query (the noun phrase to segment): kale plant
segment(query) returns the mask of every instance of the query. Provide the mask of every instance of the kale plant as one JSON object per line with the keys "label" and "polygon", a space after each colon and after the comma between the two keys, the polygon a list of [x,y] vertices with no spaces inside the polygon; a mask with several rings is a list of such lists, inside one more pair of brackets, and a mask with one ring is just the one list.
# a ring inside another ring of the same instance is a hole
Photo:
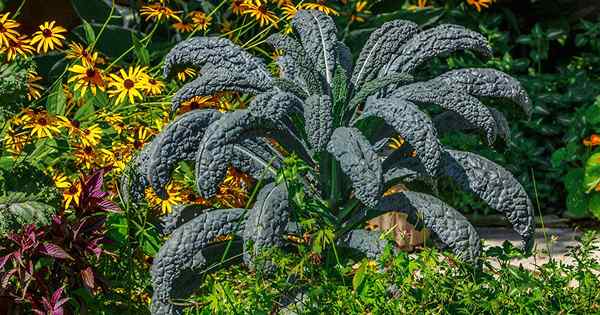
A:
{"label": "kale plant", "polygon": [[[172,123],[140,153],[135,162],[134,175],[127,178],[126,188],[136,200],[149,184],[162,197],[173,170],[180,161],[194,161],[198,192],[205,198],[214,196],[230,165],[264,182],[251,209],[202,209],[195,206],[182,206],[164,219],[164,232],[171,235],[154,259],[152,273],[154,291],[152,314],[180,314],[183,308],[174,300],[186,297],[197,287],[203,273],[228,257],[241,256],[250,267],[257,252],[268,247],[285,247],[290,235],[302,235],[302,227],[293,208],[297,195],[293,195],[287,181],[276,180],[284,163],[284,157],[294,153],[308,167],[300,179],[306,199],[314,200],[323,209],[321,218],[334,228],[335,246],[361,252],[373,259],[382,253],[385,244],[377,232],[361,229],[368,219],[393,211],[405,213],[413,224],[430,230],[439,244],[450,249],[462,260],[478,264],[482,244],[476,230],[461,213],[435,197],[436,179],[446,176],[503,214],[522,238],[525,250],[532,248],[533,214],[531,202],[520,183],[504,168],[478,155],[444,148],[438,139],[438,133],[450,130],[479,130],[491,145],[498,136],[508,138],[507,120],[500,112],[482,104],[478,98],[485,97],[509,99],[529,111],[530,99],[517,81],[504,73],[491,69],[452,70],[428,81],[417,81],[414,76],[419,67],[432,58],[462,50],[472,50],[484,56],[491,56],[491,48],[483,36],[457,25],[442,25],[421,31],[415,23],[401,20],[387,22],[371,35],[353,66],[351,51],[337,37],[334,21],[320,11],[298,11],[292,21],[294,36],[275,34],[266,39],[268,43],[286,54],[278,58],[279,76],[273,76],[262,61],[224,38],[196,37],[180,43],[166,56],[164,70],[166,77],[180,67],[193,67],[200,70],[201,76],[181,88],[172,99],[174,113],[185,100],[222,91],[235,91],[256,95],[247,108],[225,113],[210,109],[195,110],[184,114]],[[389,151],[387,143],[398,135],[406,142],[399,150]],[[435,105],[445,112],[432,118],[421,109]],[[390,194],[383,194],[397,184],[403,187]],[[229,242],[223,235],[235,236]]]}

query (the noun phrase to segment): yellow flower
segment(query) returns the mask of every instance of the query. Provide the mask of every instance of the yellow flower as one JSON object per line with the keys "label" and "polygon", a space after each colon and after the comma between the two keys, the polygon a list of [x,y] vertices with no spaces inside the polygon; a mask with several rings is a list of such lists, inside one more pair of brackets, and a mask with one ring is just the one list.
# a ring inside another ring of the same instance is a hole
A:
{"label": "yellow flower", "polygon": [[245,15],[247,14],[256,19],[261,27],[270,24],[276,27],[278,22],[278,17],[273,12],[268,10],[266,0],[246,0],[243,4],[243,9],[241,13]]}
{"label": "yellow flower", "polygon": [[244,8],[244,4],[245,0],[232,0],[231,7],[232,13],[236,15],[241,15]]}
{"label": "yellow flower", "polygon": [[467,3],[472,6],[479,12],[480,12],[482,8],[488,8],[490,4],[494,2],[494,0],[467,0]]}
{"label": "yellow flower", "polygon": [[134,136],[129,136],[127,137],[127,141],[137,150],[142,149],[144,145],[148,142],[149,142],[149,138],[153,136],[156,132],[156,131],[148,127],[144,126],[138,126],[131,132]]}
{"label": "yellow flower", "polygon": [[299,6],[303,9],[316,10],[317,10],[321,11],[326,14],[329,15],[339,15],[339,13],[335,10],[334,9],[329,7],[322,3],[304,3]]}
{"label": "yellow flower", "polygon": [[163,215],[169,214],[172,210],[172,206],[183,203],[182,185],[172,182],[165,187],[167,194],[167,198],[163,199],[158,196],[150,186],[145,189],[145,196],[149,203],[153,207],[160,207],[161,211]]}
{"label": "yellow flower", "polygon": [[102,130],[97,123],[90,126],[82,129],[81,130],[81,135],[79,139],[81,143],[85,146],[95,146],[99,144],[101,140],[102,136]]}
{"label": "yellow flower", "polygon": [[395,150],[400,148],[404,145],[405,141],[402,137],[398,136],[397,137],[393,137],[390,139],[390,143],[388,145],[389,148]]}
{"label": "yellow flower", "polygon": [[110,76],[112,80],[109,84],[109,88],[113,88],[108,92],[112,97],[117,96],[116,103],[121,103],[127,97],[130,103],[134,103],[135,99],[142,99],[143,97],[140,91],[144,89],[145,68],[140,68],[139,66],[133,67],[130,66],[127,72],[123,69],[119,70],[119,75],[115,74],[111,74]]}
{"label": "yellow flower", "polygon": [[133,148],[129,145],[116,141],[114,141],[111,146],[112,154],[109,159],[110,164],[112,165],[112,169],[116,174],[120,174],[124,171],[132,157],[133,152]]}
{"label": "yellow flower", "polygon": [[188,33],[193,31],[194,29],[194,25],[190,23],[184,22],[176,22],[178,23],[174,23],[172,26],[177,32],[184,33]]}
{"label": "yellow flower", "polygon": [[415,11],[427,8],[432,6],[427,4],[427,1],[429,0],[417,0],[417,4],[413,5],[412,4],[408,6],[408,9],[414,12]]}
{"label": "yellow flower", "polygon": [[281,9],[284,15],[285,19],[290,20],[295,16],[298,10],[298,7],[292,4],[286,4],[282,6]]}
{"label": "yellow flower", "polygon": [[73,154],[76,164],[81,167],[85,167],[87,169],[91,169],[94,167],[102,167],[107,165],[111,158],[112,152],[102,148],[94,148],[90,146],[75,145],[75,150]]}
{"label": "yellow flower", "polygon": [[3,137],[2,144],[5,150],[15,156],[20,155],[23,151],[25,147],[29,142],[31,140],[31,136],[29,132],[25,131],[18,131],[12,128],[13,127],[8,127]]}
{"label": "yellow flower", "polygon": [[29,101],[36,100],[40,98],[41,96],[41,91],[43,88],[40,84],[36,83],[42,79],[42,77],[37,74],[38,73],[33,70],[32,70],[28,72],[28,92],[27,97]]}
{"label": "yellow flower", "polygon": [[185,81],[189,76],[189,78],[193,77],[197,75],[197,71],[195,69],[191,68],[187,67],[189,68],[185,68],[177,73],[177,78],[181,81]]}
{"label": "yellow flower", "polygon": [[43,51],[45,53],[56,48],[59,48],[63,46],[62,40],[65,40],[65,36],[60,33],[67,33],[67,31],[65,28],[55,25],[55,21],[50,22],[46,22],[38,27],[40,30],[34,33],[31,42],[34,46],[37,42],[37,52],[39,53]]}
{"label": "yellow flower", "polygon": [[72,183],[68,183],[68,187],[63,192],[64,209],[68,209],[71,204],[73,203],[77,205],[79,205],[79,201],[82,190],[81,180],[76,180],[76,181]]}
{"label": "yellow flower", "polygon": [[52,174],[52,179],[56,188],[61,189],[71,188],[71,184],[68,180],[67,176],[61,173],[57,173],[59,172]]}
{"label": "yellow flower", "polygon": [[101,70],[96,67],[94,62],[98,54],[94,52],[94,56],[89,59],[82,59],[82,64],[75,64],[68,68],[68,71],[74,74],[68,79],[68,83],[74,83],[74,89],[81,92],[81,95],[85,95],[88,88],[95,96],[97,89],[104,91],[106,86],[104,76]]}
{"label": "yellow flower", "polygon": [[27,129],[31,129],[30,134],[38,138],[52,138],[61,131],[56,127],[58,126],[56,117],[54,117],[45,112],[34,113],[30,120],[28,120],[24,127]]}
{"label": "yellow flower", "polygon": [[10,12],[8,12],[0,16],[0,48],[4,48],[9,46],[9,41],[16,41],[19,36],[19,34],[15,29],[21,25],[19,23],[11,19],[8,19]]}
{"label": "yellow flower", "polygon": [[34,53],[34,48],[30,44],[30,40],[24,34],[8,42],[8,46],[2,48],[1,52],[7,54],[7,61],[12,61],[19,55],[23,57],[27,57]]}
{"label": "yellow flower", "polygon": [[142,6],[140,10],[140,15],[145,17],[146,21],[152,20],[156,22],[159,22],[164,19],[169,20],[167,19],[172,19],[181,22],[181,19],[177,16],[175,11],[164,5],[159,3],[154,3],[146,6]]}
{"label": "yellow flower", "polygon": [[97,58],[97,54],[92,54],[90,50],[89,49],[82,46],[81,44],[77,43],[72,43],[68,44],[68,49],[65,58],[73,60],[80,59],[84,59],[91,62],[93,57],[94,63],[97,63],[95,62]]}
{"label": "yellow flower", "polygon": [[182,113],[201,108],[209,108],[214,107],[217,102],[217,101],[214,96],[194,96],[194,97],[182,103],[182,104],[179,110]]}
{"label": "yellow flower", "polygon": [[212,20],[212,16],[207,16],[204,12],[198,11],[193,11],[188,14],[191,18],[196,29],[207,30],[210,25]]}
{"label": "yellow flower", "polygon": [[143,88],[144,92],[148,94],[149,95],[160,95],[165,87],[165,84],[161,81],[154,78],[148,76],[145,81],[145,83]]}
{"label": "yellow flower", "polygon": [[361,1],[356,2],[354,12],[352,13],[350,17],[352,22],[364,22],[365,20],[365,15],[367,15],[371,13],[370,11],[366,10],[367,4],[368,6],[368,1],[363,0]]}

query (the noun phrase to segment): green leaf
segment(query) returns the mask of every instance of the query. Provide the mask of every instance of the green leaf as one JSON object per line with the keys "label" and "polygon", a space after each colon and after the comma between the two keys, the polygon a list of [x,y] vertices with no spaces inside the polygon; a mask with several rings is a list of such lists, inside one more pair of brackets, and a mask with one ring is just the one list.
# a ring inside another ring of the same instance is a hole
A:
{"label": "green leaf", "polygon": [[62,84],[59,83],[54,85],[47,99],[46,107],[48,111],[54,114],[59,115],[64,115],[66,110],[67,98],[64,92]]}
{"label": "green leaf", "polygon": [[82,23],[85,33],[86,41],[88,45],[90,45],[96,41],[96,35],[94,30],[90,24],[86,21],[84,19],[83,24]]}
{"label": "green leaf", "polygon": [[584,170],[580,168],[569,171],[565,177],[564,183],[568,193],[566,202],[567,210],[566,215],[572,217],[584,217],[587,213],[588,201],[588,197],[585,193],[584,188],[582,184],[584,174]]}
{"label": "green leaf", "polygon": [[[108,25],[104,30],[101,36],[97,38],[95,48],[105,55],[111,58],[116,58],[128,51],[133,44],[133,39],[134,34],[137,38],[141,38],[145,35],[133,29],[112,25]],[[84,25],[79,25],[71,31],[82,40],[86,40],[86,33]],[[103,25],[92,23],[90,25],[96,34],[98,34]]]}
{"label": "green leaf", "polygon": [[600,220],[600,193],[593,193],[590,198],[589,201],[589,210],[591,213],[596,219]]}
{"label": "green leaf", "polygon": [[354,291],[357,292],[364,282],[366,277],[367,266],[367,262],[363,261],[360,265],[353,278],[352,282]]}
{"label": "green leaf", "polygon": [[600,153],[596,153],[590,156],[586,162],[585,169],[585,173],[584,177],[583,182],[585,188],[588,193],[592,190],[597,187],[600,182]]}
{"label": "green leaf", "polygon": [[134,52],[137,58],[142,65],[149,65],[150,63],[150,54],[148,50],[140,41],[137,37],[135,33],[132,33],[132,39],[134,46]]}

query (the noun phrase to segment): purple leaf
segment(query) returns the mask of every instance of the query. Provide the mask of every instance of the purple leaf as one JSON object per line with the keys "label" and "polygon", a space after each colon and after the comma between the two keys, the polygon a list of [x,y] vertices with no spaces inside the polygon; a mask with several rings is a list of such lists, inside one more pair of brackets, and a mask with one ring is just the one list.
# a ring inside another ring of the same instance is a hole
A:
{"label": "purple leaf", "polygon": [[5,264],[8,262],[13,254],[11,253],[4,256],[0,257],[0,269],[4,269]]}
{"label": "purple leaf", "polygon": [[51,257],[53,257],[59,259],[73,259],[66,251],[57,245],[52,243],[44,243],[43,245],[42,243],[42,248],[41,252]]}

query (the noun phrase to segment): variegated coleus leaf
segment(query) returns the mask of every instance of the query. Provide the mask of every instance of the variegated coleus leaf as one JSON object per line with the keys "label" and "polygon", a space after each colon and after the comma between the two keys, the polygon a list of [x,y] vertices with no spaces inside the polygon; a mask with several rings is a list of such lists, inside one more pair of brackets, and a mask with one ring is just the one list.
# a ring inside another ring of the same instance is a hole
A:
{"label": "variegated coleus leaf", "polygon": [[369,217],[374,217],[389,212],[402,212],[407,214],[409,222],[419,228],[424,225],[428,229],[437,236],[442,243],[447,246],[459,257],[468,262],[477,263],[481,254],[482,249],[479,235],[475,229],[462,214],[440,200],[430,195],[422,193],[408,191],[393,194],[383,197]]}
{"label": "variegated coleus leaf", "polygon": [[164,129],[154,148],[148,163],[148,176],[151,184],[154,190],[161,198],[167,198],[164,188],[170,180],[172,171],[180,161],[193,161],[195,157],[198,147],[207,127],[221,117],[221,112],[211,109],[201,109],[188,112],[182,115]]}
{"label": "variegated coleus leaf", "polygon": [[271,80],[271,76],[266,66],[262,60],[253,56],[249,53],[226,38],[214,37],[195,37],[178,43],[175,47],[174,46],[165,58],[163,70],[165,78],[169,76],[175,68],[188,67],[192,67],[204,72],[212,70],[217,70],[244,75],[247,81],[259,81],[268,82]]}
{"label": "variegated coleus leaf", "polygon": [[269,36],[265,41],[274,48],[285,52],[284,61],[287,65],[284,65],[283,72],[294,73],[298,75],[290,78],[299,84],[304,89],[307,94],[311,94],[320,93],[322,89],[320,82],[319,76],[316,72],[311,60],[307,56],[301,44],[292,37],[277,33],[276,33]]}
{"label": "variegated coleus leaf", "polygon": [[383,254],[388,241],[381,238],[381,232],[377,231],[369,231],[362,229],[356,229],[348,232],[339,238],[337,242],[337,246],[357,251],[364,254],[368,259],[379,259]]}
{"label": "variegated coleus leaf", "polygon": [[531,101],[526,92],[518,81],[505,73],[494,69],[486,68],[474,68],[470,69],[463,69],[453,70],[445,73],[432,80],[442,82],[454,90],[464,92],[477,97],[506,98],[521,106],[526,113],[530,115],[531,109]]}
{"label": "variegated coleus leaf", "polygon": [[298,35],[307,56],[313,63],[318,72],[324,74],[325,81],[329,86],[333,79],[337,56],[337,30],[332,18],[323,12],[316,10],[301,10],[296,13],[291,22],[293,28]]}
{"label": "variegated coleus leaf", "polygon": [[335,129],[327,146],[327,151],[333,155],[340,163],[341,169],[351,180],[356,198],[366,205],[372,207],[376,205],[382,193],[382,174],[381,161],[369,142],[361,133],[357,128],[351,128],[342,127]]}
{"label": "variegated coleus leaf", "polygon": [[356,90],[360,90],[364,83],[375,79],[384,65],[394,57],[404,43],[418,32],[418,26],[413,22],[402,20],[396,20],[385,23],[379,28],[372,33],[360,53],[352,76],[352,81]]}
{"label": "variegated coleus leaf", "polygon": [[331,98],[327,95],[313,95],[306,99],[304,111],[305,129],[309,143],[315,152],[321,152],[325,149],[333,131],[332,103]]}
{"label": "variegated coleus leaf", "polygon": [[401,87],[392,92],[390,98],[398,98],[422,104],[434,104],[458,114],[472,125],[483,130],[486,134],[489,145],[494,143],[498,132],[496,122],[490,110],[476,98],[462,92],[450,89],[446,84],[436,81],[429,81],[427,82],[419,82]]}
{"label": "variegated coleus leaf", "polygon": [[373,99],[368,101],[364,111],[359,118],[359,120],[371,117],[378,117],[382,119],[399,134],[416,153],[416,157],[421,161],[430,176],[436,176],[441,162],[443,149],[439,141],[437,133],[430,119],[427,115],[420,111],[418,107],[411,102],[399,99],[385,98],[387,99]]}
{"label": "variegated coleus leaf", "polygon": [[176,112],[183,102],[197,96],[210,96],[222,91],[234,91],[253,94],[259,94],[268,91],[273,88],[273,79],[266,80],[258,79],[243,73],[227,70],[217,69],[205,72],[202,76],[197,78],[193,81],[186,84],[180,89],[176,93],[172,98],[172,112]]}
{"label": "variegated coleus leaf", "polygon": [[[285,231],[290,218],[291,209],[288,203],[288,192],[285,183],[280,184],[270,183],[261,189],[255,203],[248,216],[243,234],[245,242],[244,245],[244,260],[248,266],[253,267],[253,258],[263,250],[269,247],[281,247],[284,243],[283,235]],[[248,248],[249,242],[251,242],[252,248]]]}
{"label": "variegated coleus leaf", "polygon": [[[206,256],[204,252],[212,244],[219,243],[219,236],[235,235],[239,237],[244,228],[244,217],[247,209],[228,209],[224,210],[216,210],[203,213],[176,229],[154,257],[151,274],[154,291],[152,302],[152,314],[165,314],[160,311],[169,310],[170,314],[179,314],[183,308],[174,306],[170,303],[170,299],[174,299],[187,297],[198,285],[203,273],[211,262],[219,261],[222,257],[214,257]],[[229,251],[230,257],[241,252],[241,247],[238,251],[233,248]]]}
{"label": "variegated coleus leaf", "polygon": [[400,52],[385,65],[379,72],[380,77],[397,72],[409,74],[426,61],[434,57],[452,53],[461,50],[473,50],[487,57],[492,56],[492,50],[485,37],[478,33],[467,29],[458,25],[444,24],[421,32],[415,35],[400,48]]}
{"label": "variegated coleus leaf", "polygon": [[493,208],[503,214],[512,225],[514,230],[522,237],[524,250],[530,250],[533,245],[534,228],[533,207],[529,198],[522,185],[504,168],[491,161],[473,153],[451,150],[447,150],[444,159],[444,173],[455,181],[461,188],[472,193],[480,198]]}

